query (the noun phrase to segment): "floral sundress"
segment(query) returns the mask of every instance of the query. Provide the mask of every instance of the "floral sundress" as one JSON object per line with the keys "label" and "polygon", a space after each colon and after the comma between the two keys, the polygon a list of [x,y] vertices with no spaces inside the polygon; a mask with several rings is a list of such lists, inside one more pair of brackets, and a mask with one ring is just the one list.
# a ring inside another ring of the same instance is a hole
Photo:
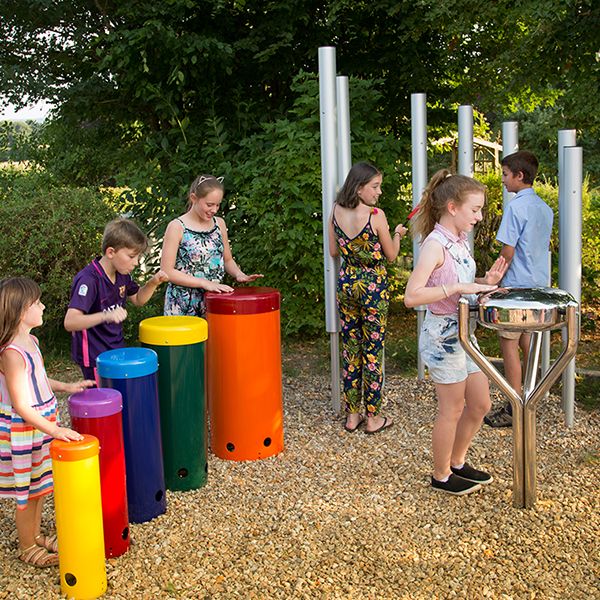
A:
{"label": "floral sundress", "polygon": [[349,238],[336,222],[334,208],[333,225],[342,260],[337,286],[337,301],[341,324],[343,397],[347,413],[360,413],[363,401],[368,415],[377,415],[381,408],[383,377],[383,352],[389,302],[387,271],[379,239],[371,226],[371,215],[378,209],[373,209],[365,226],[356,236]]}
{"label": "floral sundress", "polygon": [[[183,229],[183,235],[179,246],[174,268],[195,277],[202,278],[212,281],[222,282],[225,273],[224,264],[224,247],[220,229],[215,218],[214,227],[208,231],[198,231],[187,228],[182,220],[178,219]],[[165,294],[164,315],[200,316],[204,317],[206,310],[204,295],[205,291],[199,288],[190,288],[168,283]]]}

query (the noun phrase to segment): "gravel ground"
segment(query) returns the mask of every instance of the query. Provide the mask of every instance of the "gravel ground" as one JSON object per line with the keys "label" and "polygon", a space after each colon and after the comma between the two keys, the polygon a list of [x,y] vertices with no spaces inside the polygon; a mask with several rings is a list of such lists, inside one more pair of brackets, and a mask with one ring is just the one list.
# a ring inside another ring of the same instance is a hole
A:
{"label": "gravel ground", "polygon": [[[575,426],[569,430],[563,424],[557,396],[550,396],[538,409],[538,501],[534,510],[512,508],[512,443],[510,430],[481,429],[468,460],[493,473],[496,481],[479,492],[460,498],[434,493],[429,488],[430,438],[435,411],[432,385],[394,376],[387,379],[385,414],[393,416],[396,425],[381,435],[346,434],[339,418],[330,415],[326,377],[301,375],[284,381],[286,451],[267,460],[239,463],[210,458],[208,486],[191,492],[168,493],[168,512],[151,522],[131,527],[133,544],[128,553],[107,562],[108,590],[105,599],[205,598],[218,599],[320,598],[379,599],[483,598],[572,599],[600,598],[600,495],[598,488],[600,444],[600,413],[576,412]],[[0,598],[61,598],[57,569],[37,570],[16,561],[12,503],[4,500],[0,504]],[[52,504],[47,502],[44,521],[52,527]]]}

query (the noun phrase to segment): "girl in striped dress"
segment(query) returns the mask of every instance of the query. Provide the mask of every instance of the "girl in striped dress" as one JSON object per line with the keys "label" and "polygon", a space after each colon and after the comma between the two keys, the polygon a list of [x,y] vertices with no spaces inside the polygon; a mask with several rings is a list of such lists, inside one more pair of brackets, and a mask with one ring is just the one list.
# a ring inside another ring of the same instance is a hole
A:
{"label": "girl in striped dress", "polygon": [[36,338],[30,334],[31,329],[41,325],[44,308],[39,287],[32,279],[15,277],[0,281],[0,497],[14,498],[18,504],[15,518],[19,545],[18,557],[24,562],[41,568],[58,564],[57,543],[56,536],[47,536],[41,532],[41,517],[44,497],[53,491],[53,485],[49,444],[53,438],[69,441],[83,439],[76,431],[58,426],[56,420],[57,404],[53,391],[74,393],[94,385],[93,381],[66,383],[48,379]]}

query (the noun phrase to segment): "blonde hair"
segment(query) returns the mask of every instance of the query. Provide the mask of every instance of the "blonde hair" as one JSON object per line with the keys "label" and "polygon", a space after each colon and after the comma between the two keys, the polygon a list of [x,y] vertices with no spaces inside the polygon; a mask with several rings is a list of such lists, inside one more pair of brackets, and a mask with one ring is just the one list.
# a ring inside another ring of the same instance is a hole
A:
{"label": "blonde hair", "polygon": [[473,178],[462,175],[455,175],[445,168],[438,171],[433,175],[422,194],[418,212],[412,220],[412,232],[415,237],[419,235],[424,239],[433,229],[447,208],[447,204],[451,201],[460,206],[466,199],[466,195],[475,192],[481,192],[485,194],[486,186]]}
{"label": "blonde hair", "polygon": [[0,280],[0,352],[9,344],[16,334],[24,314],[29,308],[33,304],[41,298],[41,290],[38,284],[30,278],[22,277],[13,277]]}
{"label": "blonde hair", "polygon": [[219,190],[224,191],[223,178],[207,174],[201,174],[192,183],[189,190],[186,210],[189,210],[193,204],[192,199],[192,194],[198,198],[202,198],[208,195],[212,191],[216,189]]}

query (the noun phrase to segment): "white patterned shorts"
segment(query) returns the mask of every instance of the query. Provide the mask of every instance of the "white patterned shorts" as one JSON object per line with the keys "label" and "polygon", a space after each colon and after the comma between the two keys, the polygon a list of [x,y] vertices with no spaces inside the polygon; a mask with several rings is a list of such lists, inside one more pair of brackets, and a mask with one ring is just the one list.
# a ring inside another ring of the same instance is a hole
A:
{"label": "white patterned shorts", "polygon": [[[481,370],[472,359],[466,354],[460,342],[458,332],[458,315],[435,315],[427,311],[419,337],[419,351],[422,359],[428,369],[431,379],[437,384],[450,384],[462,382],[467,379],[468,375]],[[479,349],[472,326],[470,330],[470,338],[473,344]]]}

